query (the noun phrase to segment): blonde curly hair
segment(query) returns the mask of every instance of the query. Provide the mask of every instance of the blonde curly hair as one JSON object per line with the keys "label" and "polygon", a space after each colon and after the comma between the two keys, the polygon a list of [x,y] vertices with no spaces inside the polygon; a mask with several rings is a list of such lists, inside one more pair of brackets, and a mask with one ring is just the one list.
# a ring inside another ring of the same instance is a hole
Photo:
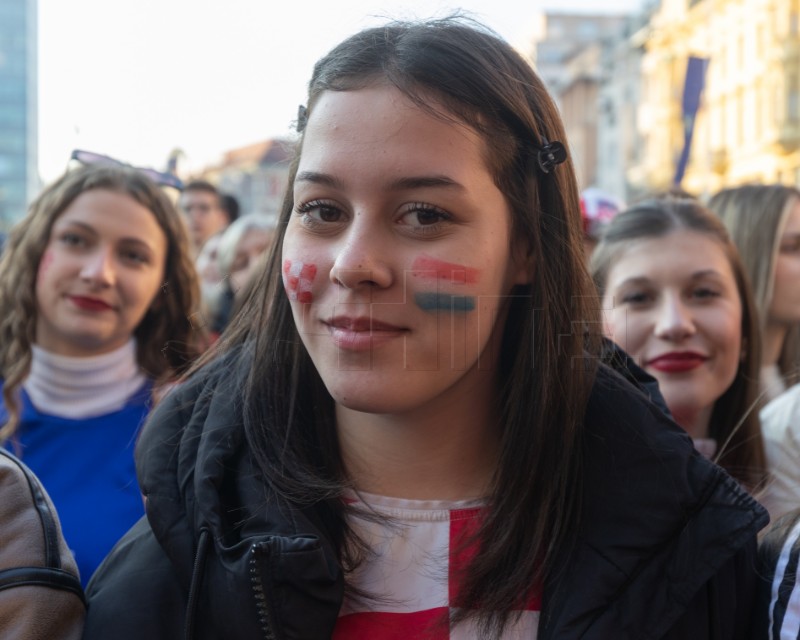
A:
{"label": "blonde curly hair", "polygon": [[127,195],[152,212],[167,239],[167,253],[164,268],[164,283],[147,313],[133,332],[137,342],[137,361],[143,372],[158,384],[168,381],[184,371],[206,345],[205,332],[192,326],[191,319],[198,309],[200,297],[198,281],[191,255],[189,240],[184,223],[165,193],[146,176],[132,168],[102,165],[92,165],[69,171],[45,189],[31,205],[26,216],[11,230],[0,260],[0,374],[3,380],[2,398],[9,416],[0,430],[0,442],[8,440],[16,431],[20,418],[19,390],[29,373],[38,313],[35,289],[39,264],[49,240],[54,221],[85,191],[101,189]]}

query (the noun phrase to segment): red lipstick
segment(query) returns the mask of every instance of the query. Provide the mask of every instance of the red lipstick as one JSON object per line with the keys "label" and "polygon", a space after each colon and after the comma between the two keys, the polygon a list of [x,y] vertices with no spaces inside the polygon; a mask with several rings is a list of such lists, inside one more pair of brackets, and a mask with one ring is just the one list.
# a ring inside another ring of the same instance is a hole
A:
{"label": "red lipstick", "polygon": [[699,353],[686,351],[688,352],[669,352],[656,357],[647,362],[647,366],[658,371],[668,373],[679,373],[692,370],[702,365],[709,357]]}
{"label": "red lipstick", "polygon": [[113,307],[104,301],[96,298],[84,296],[69,296],[69,300],[76,306],[82,310],[98,312],[112,310]]}

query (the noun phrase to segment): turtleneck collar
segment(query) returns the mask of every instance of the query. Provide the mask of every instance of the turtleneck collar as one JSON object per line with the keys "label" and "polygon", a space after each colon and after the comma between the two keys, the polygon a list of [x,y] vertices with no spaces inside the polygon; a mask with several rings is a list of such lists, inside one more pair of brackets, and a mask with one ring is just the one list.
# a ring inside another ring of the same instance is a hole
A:
{"label": "turtleneck collar", "polygon": [[49,352],[33,344],[30,374],[22,385],[35,408],[44,413],[72,419],[83,419],[106,414],[121,409],[132,395],[147,381],[136,362],[136,341],[132,339],[123,346],[111,352],[96,356],[78,357],[60,355]]}

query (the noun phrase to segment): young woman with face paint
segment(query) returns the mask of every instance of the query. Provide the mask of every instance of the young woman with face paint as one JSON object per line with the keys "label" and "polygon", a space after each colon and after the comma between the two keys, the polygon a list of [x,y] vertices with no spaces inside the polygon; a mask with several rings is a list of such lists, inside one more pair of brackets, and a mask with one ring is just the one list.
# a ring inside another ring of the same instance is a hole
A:
{"label": "young woman with face paint", "polygon": [[11,233],[0,262],[0,370],[3,382],[0,415],[0,443],[16,454],[39,476],[58,510],[67,542],[74,553],[84,584],[114,544],[145,512],[136,481],[133,451],[139,428],[152,405],[155,386],[175,379],[199,353],[201,335],[192,327],[190,318],[197,308],[199,291],[183,224],[165,192],[134,169],[94,165],[70,171],[44,190]]}
{"label": "young woman with face paint", "polygon": [[598,316],[583,262],[578,194],[557,109],[529,65],[505,42],[464,20],[448,19],[368,29],[344,41],[317,63],[298,123],[301,134],[274,247],[266,270],[216,352],[157,411],[141,438],[137,462],[149,514],[120,543],[90,584],[86,638],[210,638],[214,637],[349,638],[357,637],[694,638],[732,638],[749,624],[750,553],[766,515],[723,471],[696,455],[687,437],[635,387],[598,361],[599,339],[590,332]]}

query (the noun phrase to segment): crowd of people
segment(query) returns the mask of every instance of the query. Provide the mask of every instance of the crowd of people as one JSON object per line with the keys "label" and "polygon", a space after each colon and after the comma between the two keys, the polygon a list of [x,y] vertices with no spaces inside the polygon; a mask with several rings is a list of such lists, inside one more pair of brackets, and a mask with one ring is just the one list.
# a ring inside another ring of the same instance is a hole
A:
{"label": "crowd of people", "polygon": [[[42,192],[7,239],[0,261],[0,541],[0,635],[30,638],[475,638],[727,640],[797,637],[800,632],[800,375],[800,190],[782,185],[751,185],[724,190],[705,203],[680,191],[655,194],[587,226],[559,112],[535,71],[513,48],[476,22],[456,17],[372,27],[347,38],[316,64],[297,121],[297,147],[278,221],[245,211],[208,181],[188,182],[88,155]],[[176,207],[165,190],[182,188]]]}

